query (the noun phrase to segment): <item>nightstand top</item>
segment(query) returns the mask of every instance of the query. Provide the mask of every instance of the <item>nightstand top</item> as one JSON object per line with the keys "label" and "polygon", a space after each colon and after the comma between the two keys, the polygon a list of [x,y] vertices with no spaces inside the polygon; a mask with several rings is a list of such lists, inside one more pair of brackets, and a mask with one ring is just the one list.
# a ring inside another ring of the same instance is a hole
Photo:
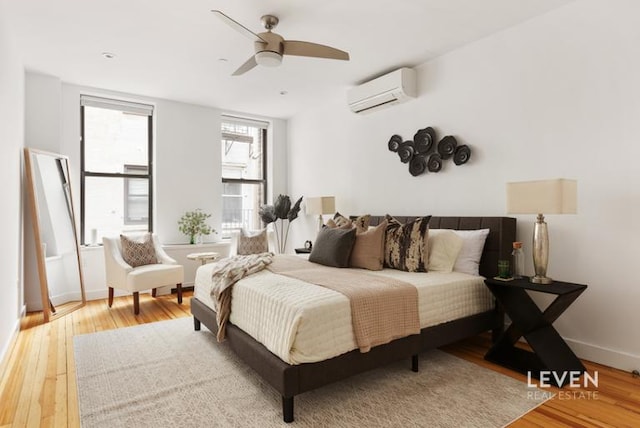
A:
{"label": "nightstand top", "polygon": [[495,286],[501,286],[525,289],[528,290],[541,292],[550,294],[561,295],[574,292],[578,290],[583,290],[587,288],[587,285],[565,282],[559,281],[555,281],[550,284],[539,284],[530,282],[529,277],[524,277],[521,279],[514,279],[510,281],[503,281],[490,278],[486,279],[485,283]]}

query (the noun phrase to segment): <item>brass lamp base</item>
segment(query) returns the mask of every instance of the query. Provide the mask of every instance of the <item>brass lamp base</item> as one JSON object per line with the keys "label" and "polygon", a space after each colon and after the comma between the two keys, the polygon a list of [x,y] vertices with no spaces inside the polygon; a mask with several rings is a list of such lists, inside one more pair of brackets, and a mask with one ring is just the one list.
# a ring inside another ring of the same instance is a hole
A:
{"label": "brass lamp base", "polygon": [[553,280],[551,278],[538,276],[534,276],[530,278],[530,282],[540,284],[549,284],[553,283]]}
{"label": "brass lamp base", "polygon": [[546,273],[548,264],[549,252],[549,243],[547,225],[543,214],[538,214],[536,222],[534,226],[533,245],[533,258],[535,275],[530,278],[530,282],[540,284],[550,284],[554,281],[550,278],[546,277]]}

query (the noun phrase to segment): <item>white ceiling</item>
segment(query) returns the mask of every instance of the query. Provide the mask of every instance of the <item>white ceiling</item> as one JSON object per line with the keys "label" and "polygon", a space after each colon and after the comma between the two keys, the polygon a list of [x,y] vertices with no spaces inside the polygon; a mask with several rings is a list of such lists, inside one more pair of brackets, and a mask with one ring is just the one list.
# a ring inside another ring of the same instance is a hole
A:
{"label": "white ceiling", "polygon": [[[289,117],[305,105],[327,94],[342,93],[348,87],[402,66],[416,66],[434,57],[568,3],[569,0],[243,0],[1,0],[14,32],[27,69],[56,76],[67,82],[275,117]],[[211,13],[210,9],[219,9],[257,33],[263,31],[259,19],[263,14],[274,14],[281,19],[275,31],[286,39],[310,41],[332,46],[350,52],[350,62],[286,56],[279,68],[257,67],[243,76],[232,77],[231,73],[253,53],[253,42],[229,27]],[[114,52],[117,58],[109,60],[102,57],[101,52]]]}

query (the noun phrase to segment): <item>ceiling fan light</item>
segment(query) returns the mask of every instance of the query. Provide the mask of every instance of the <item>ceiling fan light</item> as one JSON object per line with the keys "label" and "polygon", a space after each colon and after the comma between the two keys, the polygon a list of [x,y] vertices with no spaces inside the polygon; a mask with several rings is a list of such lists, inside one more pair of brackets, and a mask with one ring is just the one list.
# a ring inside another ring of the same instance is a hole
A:
{"label": "ceiling fan light", "polygon": [[276,52],[270,51],[262,51],[255,54],[255,61],[260,65],[268,67],[275,67],[280,65],[282,61],[282,56]]}

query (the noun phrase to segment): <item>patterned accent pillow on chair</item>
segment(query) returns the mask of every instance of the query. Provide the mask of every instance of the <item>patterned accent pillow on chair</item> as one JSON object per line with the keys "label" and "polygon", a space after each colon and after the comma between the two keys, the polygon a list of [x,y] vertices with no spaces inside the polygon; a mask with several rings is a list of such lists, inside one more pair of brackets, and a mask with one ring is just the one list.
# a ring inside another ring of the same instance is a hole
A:
{"label": "patterned accent pillow on chair", "polygon": [[387,214],[386,219],[388,223],[386,234],[384,251],[385,261],[385,266],[395,269],[412,272],[427,272],[429,260],[428,253],[428,224],[432,216],[420,217],[403,225],[397,220]]}
{"label": "patterned accent pillow on chair", "polygon": [[133,267],[135,267],[158,263],[151,233],[147,233],[143,235],[135,237],[128,237],[124,235],[120,235],[122,250],[122,256],[126,263]]}
{"label": "patterned accent pillow on chair", "polygon": [[246,255],[263,253],[269,251],[267,233],[266,229],[252,233],[249,233],[242,229],[238,237],[237,252],[238,255]]}

